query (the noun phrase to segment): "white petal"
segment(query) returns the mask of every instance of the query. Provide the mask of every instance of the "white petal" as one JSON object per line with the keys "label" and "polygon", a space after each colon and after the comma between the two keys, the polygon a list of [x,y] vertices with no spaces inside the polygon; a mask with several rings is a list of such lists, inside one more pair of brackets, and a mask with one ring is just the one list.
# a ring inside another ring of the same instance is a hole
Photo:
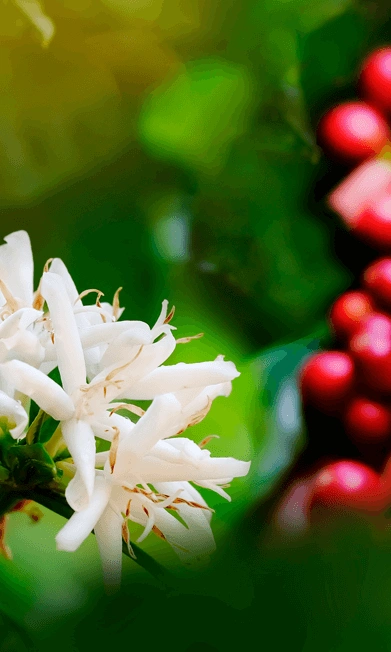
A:
{"label": "white petal", "polygon": [[211,554],[215,549],[215,544],[213,534],[209,523],[200,509],[176,505],[183,508],[179,512],[186,522],[188,527],[186,527],[173,516],[166,511],[157,509],[155,511],[155,522],[157,526],[162,532],[168,542],[179,556],[185,559],[197,556]]}
{"label": "white petal", "polygon": [[13,360],[0,365],[0,375],[16,390],[28,396],[36,402],[40,408],[57,420],[62,420],[71,418],[74,412],[74,406],[72,400],[64,391],[61,387],[42,372],[23,362],[17,360]]}
{"label": "white petal", "polygon": [[0,245],[0,277],[14,296],[20,299],[27,305],[31,306],[33,299],[33,260],[30,239],[26,231],[18,231],[10,234],[4,239],[7,244]]}
{"label": "white petal", "polygon": [[140,344],[149,342],[150,336],[150,330],[147,324],[140,322],[121,321],[123,322],[109,322],[90,326],[80,331],[80,336],[83,348],[84,349],[103,344],[109,344],[116,338],[123,333],[133,330],[135,332],[136,336],[135,342]]}
{"label": "white petal", "polygon": [[173,394],[166,394],[156,398],[146,412],[135,425],[127,438],[120,441],[118,452],[118,473],[126,461],[126,456],[134,454],[138,456],[142,456],[154,446],[156,442],[165,437],[169,437],[177,433],[178,426],[178,422],[181,416],[181,406]]}
{"label": "white petal", "polygon": [[87,507],[81,511],[75,512],[63,528],[59,532],[56,537],[57,549],[72,552],[76,550],[87,537],[91,533],[106,507],[110,496],[111,489],[110,485],[106,482],[103,476],[97,476],[95,480],[95,487],[89,503]]}
{"label": "white petal", "polygon": [[112,441],[114,435],[117,429],[120,431],[121,439],[128,437],[135,426],[135,425],[130,419],[121,416],[115,413],[109,414],[111,413],[103,411],[90,421],[95,436],[108,441]]}
{"label": "white petal", "polygon": [[106,509],[97,523],[94,529],[102,561],[104,581],[107,589],[112,593],[119,588],[121,580],[122,558],[122,525],[123,521],[120,515],[115,512],[109,505]]}
{"label": "white petal", "polygon": [[17,401],[10,397],[0,390],[0,418],[7,417],[9,432],[14,439],[21,438],[28,423],[28,416],[25,410],[18,400]]}
{"label": "white petal", "polygon": [[0,339],[0,361],[4,361],[17,359],[22,361],[35,367],[39,367],[45,356],[45,351],[38,338],[34,333],[26,330],[18,330],[10,337]]}
{"label": "white petal", "polygon": [[167,461],[151,455],[147,455],[139,462],[137,470],[140,476],[146,479],[146,481],[151,483],[169,481],[192,481],[196,482],[200,481],[209,480],[222,481],[228,478],[241,477],[247,475],[250,467],[250,462],[246,462],[230,458],[205,458],[202,463],[196,463],[192,464],[188,462],[175,463]]}
{"label": "white petal", "polygon": [[[105,378],[110,377],[116,384],[111,383],[107,388],[106,392],[107,400],[110,401],[120,396],[124,397],[129,393],[126,388],[131,387],[157,367],[170,356],[175,347],[175,339],[170,332],[157,342],[152,344],[130,347],[128,351],[121,355],[120,348],[118,352],[119,358],[116,363],[107,368],[95,377],[91,385],[102,382]],[[168,390],[159,393],[168,393]]]}
{"label": "white petal", "polygon": [[11,336],[19,329],[25,330],[38,319],[42,316],[43,313],[32,308],[21,308],[12,314],[0,323],[0,338],[7,338]]}
{"label": "white petal", "polygon": [[50,268],[50,272],[59,275],[62,279],[67,292],[69,298],[72,305],[77,305],[81,307],[82,303],[80,299],[78,299],[79,293],[71,276],[66,266],[62,260],[58,258],[54,258],[51,264]]}
{"label": "white petal", "polygon": [[[124,332],[118,335],[110,344],[102,360],[102,364],[104,368],[108,368],[118,364],[118,362],[124,362],[127,360],[131,360],[137,352],[140,345],[147,345],[152,343],[151,337],[151,331],[147,324],[140,322],[135,322],[134,326],[130,327]],[[118,322],[115,324],[121,324],[125,322]]]}
{"label": "white petal", "polygon": [[232,382],[226,382],[208,386],[204,388],[195,387],[195,388],[182,390],[175,393],[176,398],[179,400],[185,412],[191,414],[197,412],[206,402],[211,401],[220,396],[224,396],[226,397],[230,395],[232,388]]}
{"label": "white petal", "polygon": [[72,457],[77,470],[75,477],[71,480],[67,487],[65,495],[69,504],[75,511],[79,511],[85,508],[89,502],[93,492],[95,475],[95,441],[94,434],[91,427],[86,421],[74,419],[71,419],[62,423],[61,427],[64,440]]}
{"label": "white petal", "polygon": [[233,362],[219,360],[211,362],[205,362],[188,364],[184,363],[180,363],[170,366],[162,366],[156,369],[121,394],[122,398],[130,398],[136,400],[149,400],[160,394],[171,392],[175,392],[190,388],[201,387],[228,382],[240,375]]}
{"label": "white petal", "polygon": [[[194,502],[207,508],[208,506],[205,500],[199,492],[195,488],[195,487],[188,482],[182,481],[184,482],[166,482],[156,483],[155,488],[160,492],[164,494],[171,495],[181,489],[180,497],[190,501]],[[208,509],[204,509],[203,513],[207,521],[210,522],[212,517],[212,512]]]}
{"label": "white petal", "polygon": [[84,357],[79,335],[71,303],[61,277],[48,271],[42,276],[41,291],[48,305],[54,334],[59,369],[64,389],[68,394],[72,394],[75,389],[86,382],[86,371]]}

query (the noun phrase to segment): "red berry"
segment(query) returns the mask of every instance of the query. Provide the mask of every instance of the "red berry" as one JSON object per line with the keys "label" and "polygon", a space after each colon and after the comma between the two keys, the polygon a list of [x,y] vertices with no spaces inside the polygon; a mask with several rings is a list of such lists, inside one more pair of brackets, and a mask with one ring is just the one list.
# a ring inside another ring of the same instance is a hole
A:
{"label": "red berry", "polygon": [[391,319],[384,315],[378,313],[374,313],[364,320],[350,342],[350,348],[359,369],[359,378],[362,378],[365,384],[377,391],[391,393]]}
{"label": "red berry", "polygon": [[353,228],[354,233],[366,242],[379,250],[391,250],[391,194],[386,194],[372,202],[358,215]]}
{"label": "red berry", "polygon": [[348,163],[354,163],[375,155],[383,149],[389,140],[390,134],[386,121],[378,111],[363,102],[348,102],[339,105],[332,109],[321,119],[318,131],[320,143],[330,155]]}
{"label": "red berry", "polygon": [[382,48],[371,53],[364,61],[360,77],[360,91],[369,101],[375,104],[380,108],[387,111],[391,111],[391,48]]}
{"label": "red berry", "polygon": [[330,316],[331,325],[336,335],[342,339],[350,338],[358,328],[363,319],[369,316],[374,310],[373,302],[366,292],[358,291],[351,291],[343,294],[335,301],[331,309]]}
{"label": "red berry", "polygon": [[320,352],[312,356],[305,364],[301,371],[301,389],[304,400],[324,412],[332,414],[340,410],[350,393],[353,387],[354,379],[354,365],[350,356],[345,353],[336,351]]}
{"label": "red berry", "polygon": [[367,442],[373,442],[385,440],[391,435],[391,411],[384,405],[364,397],[357,397],[350,402],[345,413],[344,418],[345,427],[349,435],[354,439]]}
{"label": "red berry", "polygon": [[384,508],[384,488],[379,476],[375,471],[363,464],[355,461],[341,460],[324,467],[316,476],[313,488],[313,504],[318,504],[330,508],[343,508],[368,511],[376,511]]}
{"label": "red berry", "polygon": [[363,283],[367,290],[379,304],[390,310],[391,308],[391,258],[383,258],[376,261],[366,269],[363,275]]}

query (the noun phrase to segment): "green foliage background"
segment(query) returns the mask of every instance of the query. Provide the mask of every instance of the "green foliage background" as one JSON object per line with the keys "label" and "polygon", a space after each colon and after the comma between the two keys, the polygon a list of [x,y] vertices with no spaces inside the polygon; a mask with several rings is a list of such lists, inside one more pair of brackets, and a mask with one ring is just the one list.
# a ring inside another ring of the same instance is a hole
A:
{"label": "green foliage background", "polygon": [[153,322],[165,297],[177,306],[175,324],[181,337],[204,331],[204,338],[179,347],[171,362],[207,360],[223,352],[242,372],[229,399],[218,399],[207,419],[192,431],[197,442],[211,432],[222,435],[210,445],[213,453],[254,460],[250,478],[232,483],[232,505],[210,495],[219,549],[210,565],[196,571],[178,568],[172,552],[149,537],[143,547],[173,571],[174,585],[165,588],[126,558],[123,593],[110,599],[104,597],[93,536],[73,555],[55,552],[54,536],[63,519],[46,511],[44,520],[33,527],[22,513],[10,516],[8,539],[15,561],[0,560],[0,651],[83,650],[88,646],[141,645],[173,650],[236,650],[252,637],[265,649],[314,650],[391,649],[391,622],[389,542],[373,544],[366,531],[341,531],[301,546],[261,545],[261,533],[267,531],[268,515],[253,510],[273,492],[305,442],[294,378],[300,360],[319,345],[325,314],[334,296],[353,281],[352,266],[334,251],[341,229],[320,198],[338,176],[321,157],[314,136],[318,116],[334,102],[353,95],[358,62],[375,45],[391,42],[388,3],[339,0],[57,0],[10,0],[0,3],[0,186],[1,236],[23,227],[31,234],[38,276],[46,258],[62,256],[80,289],[98,287],[110,298],[121,285],[125,317]]}

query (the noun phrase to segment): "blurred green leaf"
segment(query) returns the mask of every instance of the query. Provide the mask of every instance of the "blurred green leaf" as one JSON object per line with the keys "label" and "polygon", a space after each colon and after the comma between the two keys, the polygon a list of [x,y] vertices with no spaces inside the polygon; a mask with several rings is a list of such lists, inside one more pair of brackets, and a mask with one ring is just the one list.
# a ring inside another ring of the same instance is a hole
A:
{"label": "blurred green leaf", "polygon": [[221,60],[206,59],[191,63],[170,83],[158,89],[146,102],[141,113],[139,125],[140,135],[146,146],[155,156],[203,171],[216,171],[224,164],[231,142],[241,135],[246,128],[254,98],[254,85],[246,70]]}
{"label": "blurred green leaf", "polygon": [[24,629],[9,617],[3,613],[0,613],[0,629],[1,633],[0,646],[0,652],[27,652],[33,648],[31,646],[32,642]]}
{"label": "blurred green leaf", "polygon": [[297,374],[305,358],[319,348],[323,334],[315,334],[284,346],[274,347],[263,352],[250,362],[248,370],[258,384],[258,400],[262,408],[258,413],[262,420],[257,425],[258,432],[264,433],[257,446],[255,459],[252,464],[250,480],[250,488],[253,500],[259,500],[268,494],[284,472],[291,465],[305,443],[305,429],[297,380]]}

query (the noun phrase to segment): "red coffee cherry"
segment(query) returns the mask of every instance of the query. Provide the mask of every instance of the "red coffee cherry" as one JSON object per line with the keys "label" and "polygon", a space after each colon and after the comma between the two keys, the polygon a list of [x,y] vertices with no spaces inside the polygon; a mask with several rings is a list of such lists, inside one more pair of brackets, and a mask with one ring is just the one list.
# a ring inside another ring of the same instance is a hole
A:
{"label": "red coffee cherry", "polygon": [[384,507],[384,488],[379,475],[374,471],[362,463],[346,460],[342,460],[326,466],[317,474],[314,482],[312,504],[318,504],[328,508],[359,510],[368,511],[378,511]]}
{"label": "red coffee cherry", "polygon": [[364,61],[361,72],[359,84],[362,95],[372,103],[376,104],[380,108],[386,111],[391,111],[391,48],[380,48],[369,55]]}
{"label": "red coffee cherry", "polygon": [[344,417],[344,422],[346,430],[351,438],[363,442],[376,442],[384,440],[391,436],[391,411],[385,405],[364,397],[356,397],[348,404]]}
{"label": "red coffee cherry", "polygon": [[342,294],[334,303],[330,312],[330,321],[335,334],[342,340],[351,338],[358,328],[363,320],[373,312],[375,308],[372,300],[368,294],[362,291],[352,291]]}
{"label": "red coffee cherry", "polygon": [[353,232],[363,240],[372,246],[380,250],[391,250],[391,194],[386,194],[372,202],[358,215],[354,225],[352,227]]}
{"label": "red coffee cherry", "polygon": [[319,124],[318,133],[320,144],[331,156],[348,163],[352,164],[378,154],[388,142],[390,135],[386,121],[378,111],[365,103],[356,101],[344,103],[337,106],[324,115]]}
{"label": "red coffee cherry", "polygon": [[357,364],[359,371],[358,375],[364,382],[368,386],[380,392],[391,393],[391,319],[384,315],[378,313],[374,313],[364,320],[350,342],[350,349]]}
{"label": "red coffee cherry", "polygon": [[363,278],[363,285],[379,304],[390,310],[391,310],[391,258],[382,258],[373,263],[364,271]]}
{"label": "red coffee cherry", "polygon": [[354,383],[354,365],[352,359],[347,353],[336,351],[329,351],[315,354],[305,363],[301,371],[300,378],[301,388],[303,399],[307,402],[325,413],[333,414],[339,411],[352,391]]}

